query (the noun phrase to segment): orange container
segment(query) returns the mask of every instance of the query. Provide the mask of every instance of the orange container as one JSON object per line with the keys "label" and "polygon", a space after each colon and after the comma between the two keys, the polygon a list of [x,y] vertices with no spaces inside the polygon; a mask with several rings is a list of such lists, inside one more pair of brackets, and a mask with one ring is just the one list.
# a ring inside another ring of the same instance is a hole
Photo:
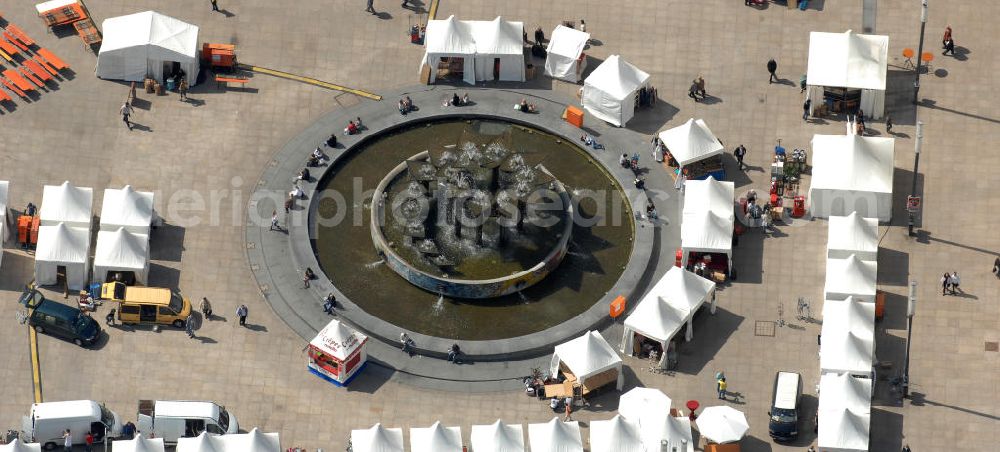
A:
{"label": "orange container", "polygon": [[204,43],[202,51],[202,58],[208,62],[211,66],[220,67],[235,67],[235,45],[224,44]]}
{"label": "orange container", "polygon": [[40,216],[35,215],[32,219],[30,231],[30,242],[33,246],[37,244],[40,224]]}
{"label": "orange container", "polygon": [[612,318],[616,318],[620,316],[625,310],[626,304],[626,300],[624,296],[619,295],[612,302],[610,306],[610,315]]}
{"label": "orange container", "polygon": [[32,221],[32,217],[24,215],[18,216],[17,225],[17,242],[22,244],[27,243],[29,239],[28,236]]}
{"label": "orange container", "polygon": [[574,106],[568,106],[565,111],[565,120],[569,123],[581,129],[583,125],[584,112],[580,109]]}

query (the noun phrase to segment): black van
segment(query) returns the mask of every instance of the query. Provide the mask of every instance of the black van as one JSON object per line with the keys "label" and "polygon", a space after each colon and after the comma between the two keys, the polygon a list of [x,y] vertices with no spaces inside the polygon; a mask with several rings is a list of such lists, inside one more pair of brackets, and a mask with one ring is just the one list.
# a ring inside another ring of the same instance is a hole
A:
{"label": "black van", "polygon": [[28,320],[29,326],[34,328],[38,333],[44,333],[71,341],[78,346],[91,346],[96,342],[102,331],[98,323],[92,318],[86,315],[78,308],[69,306],[47,299],[35,289],[28,289],[21,296],[19,302],[32,310]]}
{"label": "black van", "polygon": [[795,439],[798,434],[798,411],[802,390],[802,379],[799,373],[778,371],[776,375],[774,385],[771,409],[768,413],[770,419],[768,428],[771,438],[777,441],[785,441]]}

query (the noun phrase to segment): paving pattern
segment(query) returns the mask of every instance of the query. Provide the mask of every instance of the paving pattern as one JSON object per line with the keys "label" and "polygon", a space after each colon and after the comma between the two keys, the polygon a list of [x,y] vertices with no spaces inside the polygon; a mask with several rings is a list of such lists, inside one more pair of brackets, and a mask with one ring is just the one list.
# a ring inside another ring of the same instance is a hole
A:
{"label": "paving pattern", "polygon": [[[39,339],[45,400],[93,398],[133,420],[138,398],[212,399],[228,406],[245,426],[281,432],[283,445],[340,450],[350,430],[379,422],[391,426],[461,425],[467,441],[471,424],[544,422],[553,415],[544,404],[511,390],[465,392],[465,387],[416,385],[404,374],[371,368],[348,389],[337,389],[305,372],[304,342],[265,305],[248,267],[242,225],[249,193],[276,150],[323,113],[371,101],[258,74],[244,90],[221,91],[212,82],[194,87],[186,104],[175,96],[140,95],[135,120],[142,126],[129,133],[116,115],[128,87],[91,76],[96,57],[82,48],[78,37],[47,33],[29,3],[3,1],[2,15],[71,65],[76,75],[30,103],[17,100],[13,112],[0,106],[0,179],[10,180],[10,207],[39,202],[43,185],[67,181],[97,189],[128,184],[154,192],[168,225],[153,233],[152,284],[180,287],[191,298],[209,297],[224,320],[203,323],[193,341],[177,330],[109,329],[108,342],[90,351],[43,336]],[[901,404],[893,400],[884,381],[877,383],[872,430],[872,451],[896,451],[906,442],[916,450],[992,451],[1000,437],[996,374],[1000,369],[1000,355],[986,344],[1000,340],[1000,281],[988,271],[1000,251],[1000,235],[992,230],[1000,209],[1000,155],[988,148],[1000,139],[1000,120],[991,110],[1000,62],[989,56],[1000,4],[973,0],[932,2],[925,48],[937,56],[922,81],[920,107],[911,107],[912,73],[901,69],[903,47],[917,48],[919,9],[909,0],[883,0],[879,5],[877,32],[891,36],[888,110],[896,125],[896,212],[911,184],[915,119],[926,123],[918,184],[925,206],[915,239],[907,237],[904,216],[897,214],[891,226],[880,228],[879,283],[890,295],[886,318],[877,330],[879,359],[901,366],[905,335],[905,296],[909,279],[920,283],[911,366],[912,398]],[[540,2],[527,1],[444,0],[437,15],[489,20],[499,14],[548,31],[559,21],[585,19],[594,38],[592,67],[611,54],[621,54],[651,74],[663,103],[638,115],[627,128],[645,136],[693,117],[704,118],[729,149],[744,142],[752,170],[739,175],[732,160],[728,169],[740,192],[750,187],[766,190],[770,150],[779,137],[786,148],[807,147],[813,133],[842,133],[843,123],[833,119],[803,124],[799,115],[802,98],[795,86],[766,83],[765,61],[776,57],[779,77],[795,82],[805,70],[809,31],[861,29],[860,2],[812,0],[808,12],[792,11],[777,3],[758,11],[733,0],[630,1],[620,5],[592,0]],[[646,362],[629,359],[628,384],[661,388],[676,401],[714,402],[712,374],[724,370],[750,421],[751,431],[743,446],[747,451],[802,450],[814,437],[808,434],[792,445],[776,445],[767,440],[766,412],[775,370],[801,371],[809,388],[818,380],[817,325],[794,321],[794,300],[803,295],[820,312],[827,222],[816,220],[785,226],[772,236],[746,235],[734,252],[740,279],[720,292],[720,313],[695,319],[695,339],[681,348],[681,367],[672,376],[645,373]],[[240,61],[376,92],[389,92],[415,83],[422,49],[409,43],[404,33],[415,16],[394,2],[376,1],[379,16],[364,13],[364,2],[283,2],[219,0],[224,13],[212,13],[209,4],[113,0],[87,4],[99,19],[151,9],[200,25],[203,42],[237,42]],[[0,274],[3,360],[0,429],[18,426],[32,399],[27,333],[14,322],[16,292],[31,276],[31,256],[7,249]],[[574,417],[584,421],[610,418],[618,399],[606,393]],[[965,295],[943,297],[936,291],[940,273],[959,271]],[[685,96],[690,79],[702,73],[714,102],[694,103]],[[953,26],[959,57],[940,56],[936,40],[946,24]],[[537,77],[527,87],[572,96],[579,86]],[[789,324],[770,335],[755,335],[757,322],[777,321],[779,303]],[[676,242],[664,241],[655,275],[667,271]],[[239,328],[233,311],[240,302],[249,305],[251,329]],[[653,168],[649,186],[670,193],[666,172]],[[395,114],[393,99],[387,99],[384,114]],[[807,411],[815,407],[815,397],[805,397]]]}

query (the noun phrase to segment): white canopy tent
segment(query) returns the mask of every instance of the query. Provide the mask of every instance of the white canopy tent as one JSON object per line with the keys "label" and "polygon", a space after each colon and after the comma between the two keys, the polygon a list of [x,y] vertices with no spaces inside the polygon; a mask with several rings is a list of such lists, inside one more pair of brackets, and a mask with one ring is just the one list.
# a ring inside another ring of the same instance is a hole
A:
{"label": "white canopy tent", "polygon": [[204,431],[196,437],[184,437],[178,438],[176,445],[175,452],[225,452],[224,446],[220,444],[217,435],[211,435]]}
{"label": "white canopy tent", "polygon": [[819,404],[817,411],[818,421],[817,445],[820,452],[869,452],[870,424],[871,418],[870,414],[872,387],[872,380],[855,378],[845,374],[824,374],[821,378]]}
{"label": "white canopy tent", "polygon": [[694,446],[692,439],[690,420],[686,417],[674,417],[670,416],[671,399],[660,390],[649,388],[637,387],[622,395],[619,400],[618,412],[627,419],[638,423],[643,443],[648,450],[659,450],[663,441],[667,442],[667,451],[672,447],[677,447],[678,452],[693,452]]}
{"label": "white canopy tent", "polygon": [[727,181],[719,181],[710,176],[703,180],[693,180],[685,182],[684,203],[683,213],[695,213],[707,210],[712,212],[723,218],[735,218],[734,209],[734,201],[735,187],[733,182]]}
{"label": "white canopy tent", "polygon": [[582,437],[578,421],[564,422],[556,417],[546,423],[528,424],[529,445],[532,452],[583,452]]}
{"label": "white canopy tent", "polygon": [[877,267],[876,261],[863,261],[853,254],[844,259],[827,259],[826,277],[824,293],[826,299],[840,300],[852,297],[859,301],[875,302],[876,289]]}
{"label": "white canopy tent", "polygon": [[861,89],[859,107],[874,119],[880,119],[884,113],[889,41],[888,36],[856,34],[849,30],[843,33],[811,32],[810,37],[807,74],[808,96],[813,100],[812,108],[821,105],[824,99],[824,88],[836,88]]}
{"label": "white canopy tent", "polygon": [[868,137],[856,135],[814,135],[813,140],[813,166],[811,183],[809,191],[809,209],[813,217],[845,216],[854,211],[864,217],[877,218],[881,223],[891,220],[894,164],[894,138]]}
{"label": "white canopy tent", "polygon": [[474,452],[525,452],[523,428],[521,424],[508,425],[498,419],[497,421],[489,425],[473,425],[471,428],[471,439],[470,437],[471,449]]}
{"label": "white canopy tent", "polygon": [[7,444],[0,445],[0,452],[41,452],[41,445],[38,443],[23,443],[19,438]]}
{"label": "white canopy tent", "polygon": [[218,452],[281,452],[279,437],[279,433],[264,433],[259,431],[258,428],[253,428],[249,433],[243,434],[229,434],[212,437],[212,441],[220,447]]}
{"label": "white canopy tent", "polygon": [[623,126],[633,117],[636,103],[637,92],[648,83],[650,75],[639,69],[626,61],[618,55],[611,55],[588,76],[584,82],[582,101],[583,107],[596,117],[619,127]]}
{"label": "white canopy tent", "polygon": [[475,66],[476,81],[492,81],[496,79],[502,81],[525,81],[525,60],[524,56],[523,23],[504,20],[499,16],[491,21],[469,21],[476,49]]}
{"label": "white canopy tent", "polygon": [[57,186],[47,185],[43,187],[42,203],[39,210],[40,224],[44,226],[53,226],[61,222],[68,226],[81,227],[89,230],[91,226],[93,189],[85,187],[76,187],[67,181]]}
{"label": "white canopy tent", "polygon": [[[685,340],[690,341],[693,336],[693,316],[706,301],[711,301],[711,313],[716,312],[715,283],[680,267],[672,267],[641,300],[624,322],[624,331],[620,351],[630,356],[634,354],[634,339],[635,333],[660,342],[663,350],[667,350],[669,342],[680,330],[686,324]],[[667,353],[661,353],[660,367],[665,367],[667,363]]]}
{"label": "white canopy tent", "polygon": [[130,232],[138,234],[149,234],[150,229],[154,216],[153,206],[154,196],[152,192],[143,192],[135,191],[129,184],[120,189],[105,189],[101,211],[100,230],[105,231],[113,231],[123,226]]}
{"label": "white canopy tent", "polygon": [[432,20],[428,21],[425,32],[425,55],[422,63],[429,65],[430,69],[430,80],[432,84],[436,79],[438,65],[441,60],[447,58],[462,58],[463,80],[469,84],[475,84],[476,78],[475,65],[476,46],[469,23],[457,20],[453,15],[443,20]]}
{"label": "white canopy tent", "polygon": [[731,443],[741,440],[748,431],[749,427],[745,415],[741,412],[729,406],[712,406],[704,409],[695,421],[702,436],[713,442],[720,444]]}
{"label": "white canopy tent", "polygon": [[120,440],[112,442],[112,452],[165,452],[165,446],[163,438],[145,438],[140,435],[130,440]]}
{"label": "white canopy tent", "polygon": [[849,216],[829,216],[829,224],[827,252],[827,258],[846,258],[853,254],[863,260],[877,261],[878,241],[878,220],[874,218],[864,218],[856,212],[852,212]]}
{"label": "white canopy tent", "polygon": [[55,226],[40,226],[35,258],[35,283],[39,285],[52,285],[57,283],[57,274],[60,267],[65,267],[66,284],[70,290],[78,291],[84,288],[87,281],[90,234],[89,229],[69,226],[61,223]]}
{"label": "white canopy tent", "polygon": [[445,427],[438,421],[428,428],[410,428],[410,448],[411,452],[463,452],[463,450],[460,427]]}
{"label": "white canopy tent", "polygon": [[608,420],[595,420],[590,423],[590,452],[643,452],[647,450],[643,443],[638,423],[624,418],[619,414]]}
{"label": "white canopy tent", "polygon": [[353,452],[404,452],[403,433],[401,428],[386,428],[377,422],[374,426],[368,429],[362,429],[352,430],[351,435],[351,444]]}
{"label": "white canopy tent", "polygon": [[199,73],[198,42],[199,27],[153,11],[147,11],[133,14],[105,19],[102,24],[103,40],[98,56],[96,75],[103,79],[118,79],[128,81],[142,81],[147,75],[162,82],[165,75],[170,75],[172,63],[177,63],[184,72],[190,85],[196,85]]}
{"label": "white canopy tent", "polygon": [[689,212],[682,215],[681,233],[682,265],[686,267],[690,252],[716,253],[726,255],[729,269],[732,270],[732,238],[735,218],[731,212],[728,218],[707,210],[699,212]]}
{"label": "white canopy tent", "polygon": [[825,300],[823,308],[823,322],[821,331],[820,366],[822,373],[845,373],[870,377],[875,354],[874,330],[875,318],[875,303],[863,302],[849,297],[845,300]]}
{"label": "white canopy tent", "polygon": [[102,231],[98,233],[93,264],[94,268],[93,279],[104,283],[109,272],[132,272],[139,283],[144,285],[148,283],[149,265],[149,259],[148,236],[140,234],[135,234],[121,227],[114,232]]}
{"label": "white canopy tent", "polygon": [[590,34],[571,28],[559,24],[551,34],[547,49],[547,55],[545,65],[545,74],[551,77],[574,83],[578,82],[582,73],[586,67],[586,57],[583,51],[590,38]]}
{"label": "white canopy tent", "polygon": [[561,363],[569,369],[581,384],[586,385],[587,378],[614,370],[617,374],[616,387],[620,392],[624,383],[624,376],[622,372],[622,360],[598,331],[588,331],[582,336],[556,346],[550,365],[550,374],[554,376],[558,374]]}
{"label": "white canopy tent", "polygon": [[709,157],[722,154],[724,149],[722,145],[706,124],[704,120],[691,118],[682,125],[660,132],[658,136],[678,163],[681,168],[691,163],[705,159]]}

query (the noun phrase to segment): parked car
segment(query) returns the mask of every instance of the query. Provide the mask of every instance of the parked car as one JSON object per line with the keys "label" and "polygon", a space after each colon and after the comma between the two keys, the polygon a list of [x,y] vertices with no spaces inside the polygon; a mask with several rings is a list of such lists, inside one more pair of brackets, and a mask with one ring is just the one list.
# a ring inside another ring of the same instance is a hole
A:
{"label": "parked car", "polygon": [[76,307],[68,306],[47,298],[35,289],[28,289],[22,293],[19,302],[30,310],[28,317],[28,325],[35,329],[37,333],[50,335],[68,340],[79,346],[92,346],[98,339],[102,331],[100,325],[91,317]]}

